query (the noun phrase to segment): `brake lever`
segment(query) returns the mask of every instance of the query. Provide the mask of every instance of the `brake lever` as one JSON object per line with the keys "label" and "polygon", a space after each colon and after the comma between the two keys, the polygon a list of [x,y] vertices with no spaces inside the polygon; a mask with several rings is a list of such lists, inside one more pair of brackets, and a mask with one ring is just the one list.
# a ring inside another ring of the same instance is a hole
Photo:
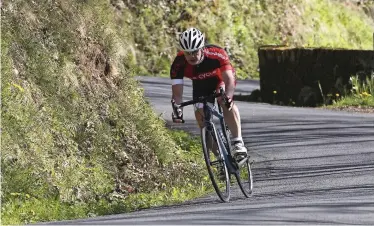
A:
{"label": "brake lever", "polygon": [[223,99],[224,103],[229,110],[231,103],[230,104],[229,99],[225,93],[224,89],[222,88],[224,87],[220,87],[220,92],[221,96]]}

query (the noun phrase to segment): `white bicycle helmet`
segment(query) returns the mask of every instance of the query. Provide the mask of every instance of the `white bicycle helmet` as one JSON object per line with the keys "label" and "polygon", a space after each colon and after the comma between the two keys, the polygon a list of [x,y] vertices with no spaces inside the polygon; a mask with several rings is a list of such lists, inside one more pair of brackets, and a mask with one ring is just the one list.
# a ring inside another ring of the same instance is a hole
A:
{"label": "white bicycle helmet", "polygon": [[203,47],[204,47],[205,41],[204,35],[198,29],[194,28],[190,28],[180,34],[179,40],[179,44],[182,49],[183,50],[189,52],[195,51]]}

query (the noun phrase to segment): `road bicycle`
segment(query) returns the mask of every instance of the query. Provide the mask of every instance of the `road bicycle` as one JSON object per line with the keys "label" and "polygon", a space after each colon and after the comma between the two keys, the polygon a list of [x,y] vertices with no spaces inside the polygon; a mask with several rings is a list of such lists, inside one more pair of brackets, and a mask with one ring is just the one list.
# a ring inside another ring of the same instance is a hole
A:
{"label": "road bicycle", "polygon": [[[221,97],[226,105],[227,103],[227,98],[222,87],[219,93],[215,92],[207,96],[200,97],[196,99],[180,103],[179,105],[172,101],[173,110],[175,115],[177,115],[177,110],[186,106],[201,103],[203,104],[204,120],[204,126],[201,130],[201,138],[204,157],[205,161],[212,184],[219,198],[224,202],[228,202],[230,198],[230,192],[231,176],[234,175],[241,190],[245,197],[251,197],[253,186],[253,180],[250,162],[248,155],[238,163],[230,153],[231,147],[230,137],[231,133],[226,124],[223,115],[222,107],[218,103],[216,97]],[[213,99],[217,104],[210,105],[208,101]],[[215,119],[219,120],[218,127],[216,124]],[[180,122],[184,123],[184,119]]]}

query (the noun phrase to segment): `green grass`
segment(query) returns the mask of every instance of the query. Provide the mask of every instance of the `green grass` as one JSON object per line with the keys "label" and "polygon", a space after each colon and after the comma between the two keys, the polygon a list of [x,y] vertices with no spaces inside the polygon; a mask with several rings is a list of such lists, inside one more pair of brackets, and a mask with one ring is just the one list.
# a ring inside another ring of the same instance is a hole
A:
{"label": "green grass", "polygon": [[[135,187],[127,186],[123,188],[127,192],[111,192],[106,195],[95,200],[87,201],[76,199],[77,200],[63,201],[56,193],[56,197],[36,197],[34,191],[13,192],[8,195],[2,205],[2,222],[5,224],[25,224],[46,221],[53,221],[84,218],[88,217],[127,212],[164,205],[180,203],[204,195],[213,191],[203,160],[200,141],[200,137],[194,137],[182,131],[170,131],[170,135],[176,143],[181,149],[179,150],[184,169],[189,174],[179,178],[179,175],[174,175],[176,180],[180,180],[178,183],[165,181],[161,183],[151,192],[136,192]],[[26,175],[18,175],[18,178],[25,179]]]}
{"label": "green grass", "polygon": [[146,193],[136,193],[123,197],[123,195],[113,193],[108,199],[101,199],[95,202],[88,203],[80,202],[70,203],[62,202],[57,199],[45,199],[41,200],[33,197],[27,194],[16,193],[12,193],[13,199],[5,204],[1,209],[6,212],[2,214],[2,222],[6,224],[26,224],[47,221],[57,221],[84,218],[111,214],[115,214],[129,212],[141,209],[180,203],[204,195],[213,191],[209,188],[211,183],[207,177],[199,184],[187,183],[185,186],[168,188],[165,183],[162,191]]}
{"label": "green grass", "polygon": [[352,90],[342,97],[335,101],[332,107],[358,106],[370,107],[374,107],[374,74],[370,75],[372,76],[367,76],[365,80],[363,81],[359,79],[359,76],[352,76],[351,78],[352,86]]}
{"label": "green grass", "polygon": [[370,96],[366,96],[365,93],[361,95],[363,96],[350,96],[344,97],[340,100],[333,104],[333,107],[339,107],[356,106],[361,106],[374,107],[374,98],[373,98],[370,93]]}
{"label": "green grass", "polygon": [[[314,0],[308,0],[304,6],[304,15],[298,25],[300,29],[298,36],[300,37],[300,44],[304,46],[338,48],[361,49],[372,49],[372,40],[373,22],[370,17],[366,16],[363,11],[355,7],[355,5],[348,1],[336,1]],[[308,26],[302,26],[303,22]]]}

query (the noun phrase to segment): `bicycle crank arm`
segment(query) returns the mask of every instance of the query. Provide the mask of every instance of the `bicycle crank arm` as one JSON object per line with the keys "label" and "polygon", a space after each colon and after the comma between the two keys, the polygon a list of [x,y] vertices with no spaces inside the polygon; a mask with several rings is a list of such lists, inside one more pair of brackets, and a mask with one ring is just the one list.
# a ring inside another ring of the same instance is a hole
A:
{"label": "bicycle crank arm", "polygon": [[238,163],[237,162],[239,169],[245,162],[246,164],[246,162],[249,158],[250,157],[245,157],[245,158]]}

